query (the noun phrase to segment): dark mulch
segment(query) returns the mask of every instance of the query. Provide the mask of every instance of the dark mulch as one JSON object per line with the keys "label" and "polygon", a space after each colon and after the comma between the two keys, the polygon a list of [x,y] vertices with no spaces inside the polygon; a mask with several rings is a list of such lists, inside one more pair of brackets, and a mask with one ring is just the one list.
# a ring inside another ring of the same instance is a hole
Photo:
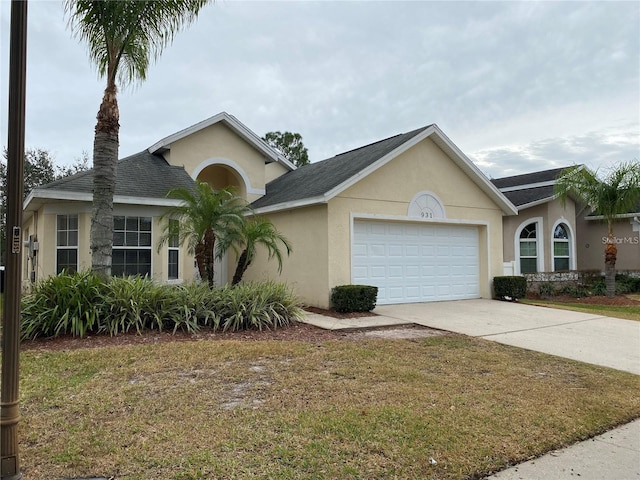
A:
{"label": "dark mulch", "polygon": [[171,342],[220,341],[263,341],[267,340],[286,341],[298,341],[319,342],[344,339],[350,335],[346,333],[326,330],[304,323],[295,322],[289,326],[273,330],[253,330],[233,332],[216,332],[204,329],[195,334],[178,331],[174,334],[170,332],[146,331],[139,334],[135,331],[113,336],[106,335],[92,335],[82,338],[68,336],[63,336],[56,338],[30,340],[21,342],[21,350],[71,350],[83,348],[96,348],[113,346],[136,345],[147,345]]}

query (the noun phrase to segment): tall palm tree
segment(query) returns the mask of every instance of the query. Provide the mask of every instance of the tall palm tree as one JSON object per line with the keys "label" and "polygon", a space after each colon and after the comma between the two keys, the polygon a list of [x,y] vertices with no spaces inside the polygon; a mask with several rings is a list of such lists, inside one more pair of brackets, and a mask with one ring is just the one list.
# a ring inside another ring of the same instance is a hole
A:
{"label": "tall palm tree", "polygon": [[267,250],[269,259],[275,258],[278,263],[278,271],[282,272],[282,253],[280,249],[280,244],[285,247],[288,256],[291,252],[291,246],[285,236],[278,232],[270,220],[263,217],[254,217],[243,224],[240,230],[231,230],[221,239],[220,246],[225,251],[232,247],[239,255],[235,272],[232,281],[232,285],[238,284],[249,266],[255,258],[257,245],[263,245]]}
{"label": "tall palm tree", "polygon": [[216,245],[217,239],[235,235],[242,227],[249,209],[245,202],[230,187],[217,191],[213,190],[211,186],[203,182],[198,182],[193,190],[183,187],[176,188],[169,191],[167,197],[183,201],[181,205],[171,208],[163,217],[178,219],[178,226],[177,230],[170,228],[171,222],[166,222],[164,231],[160,238],[158,248],[177,235],[180,246],[187,242],[190,253],[195,255],[196,263],[201,279],[207,279],[210,289],[214,287],[214,260],[223,256],[225,252],[225,246],[220,242]]}
{"label": "tall palm tree", "polygon": [[106,79],[106,86],[98,113],[94,139],[93,156],[94,177],[93,190],[93,207],[90,238],[93,272],[105,277],[110,276],[113,241],[113,198],[115,187],[119,140],[119,114],[116,88],[137,81],[144,81],[151,61],[156,60],[178,31],[192,23],[208,0],[66,0],[65,7],[74,36],[87,43],[91,60],[97,67],[99,75]]}
{"label": "tall palm tree", "polygon": [[621,164],[616,168],[611,170],[605,179],[601,180],[593,173],[586,168],[574,167],[566,170],[558,180],[555,189],[563,205],[570,194],[587,204],[597,215],[601,215],[606,221],[608,225],[608,236],[605,245],[605,278],[607,297],[615,297],[615,266],[617,258],[617,249],[613,229],[614,222],[619,215],[628,213],[635,208],[640,200],[640,164],[636,161]]}

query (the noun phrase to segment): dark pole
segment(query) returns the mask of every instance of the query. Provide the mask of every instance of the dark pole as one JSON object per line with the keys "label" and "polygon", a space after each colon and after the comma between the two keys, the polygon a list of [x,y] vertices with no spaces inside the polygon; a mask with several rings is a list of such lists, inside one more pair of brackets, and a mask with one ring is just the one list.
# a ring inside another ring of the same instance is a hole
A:
{"label": "dark pole", "polygon": [[7,265],[2,340],[2,360],[0,426],[0,478],[4,480],[17,480],[23,478],[20,470],[18,450],[19,388],[20,303],[21,285],[23,183],[25,122],[26,74],[27,0],[12,0],[11,9],[8,120],[7,209],[7,242],[6,255]]}

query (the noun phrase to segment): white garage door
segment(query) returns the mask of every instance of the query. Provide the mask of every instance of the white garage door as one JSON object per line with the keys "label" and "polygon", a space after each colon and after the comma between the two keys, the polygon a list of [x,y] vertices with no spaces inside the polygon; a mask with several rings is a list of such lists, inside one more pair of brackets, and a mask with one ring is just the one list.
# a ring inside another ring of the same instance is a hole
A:
{"label": "white garage door", "polygon": [[378,304],[388,304],[476,298],[480,297],[479,288],[479,252],[478,227],[462,226],[356,220],[354,224],[352,271],[352,283],[378,286]]}

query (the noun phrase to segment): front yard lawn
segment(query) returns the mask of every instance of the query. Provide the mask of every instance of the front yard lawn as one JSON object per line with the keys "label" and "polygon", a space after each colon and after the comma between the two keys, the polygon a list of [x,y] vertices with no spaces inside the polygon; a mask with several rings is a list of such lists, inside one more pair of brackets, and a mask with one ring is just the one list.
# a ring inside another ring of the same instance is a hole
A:
{"label": "front yard lawn", "polygon": [[[520,302],[529,304],[582,312],[611,317],[632,320],[640,321],[640,304],[636,305],[603,305],[573,302],[566,302],[550,300],[528,299],[524,299]],[[627,297],[634,298],[630,295]]]}
{"label": "front yard lawn", "polygon": [[640,417],[639,376],[466,337],[446,335],[414,340],[360,339],[345,337],[338,341],[204,341],[96,348],[65,351],[27,350],[22,353],[20,448],[24,477],[32,480],[89,477],[124,479],[206,479],[219,478],[320,479],[395,478],[478,479],[491,472],[591,436]]}

